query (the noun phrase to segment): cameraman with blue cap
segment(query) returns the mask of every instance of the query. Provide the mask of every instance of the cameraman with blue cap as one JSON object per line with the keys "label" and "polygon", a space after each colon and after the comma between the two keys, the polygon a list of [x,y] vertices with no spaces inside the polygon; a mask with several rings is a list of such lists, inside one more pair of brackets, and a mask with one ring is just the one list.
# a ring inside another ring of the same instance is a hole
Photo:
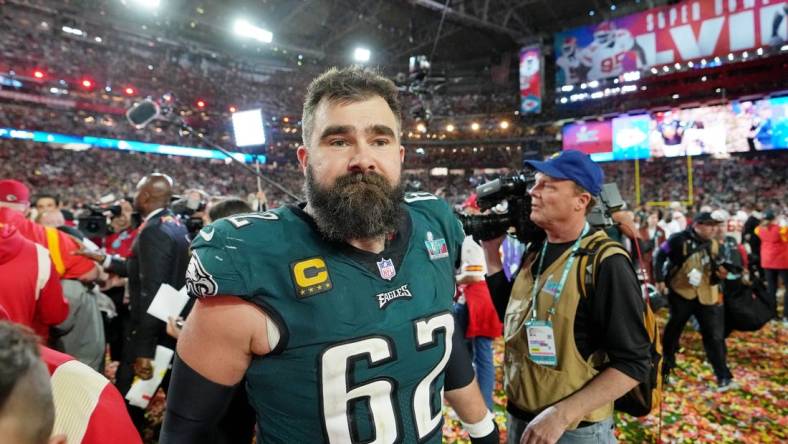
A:
{"label": "cameraman with blue cap", "polygon": [[501,238],[484,243],[488,283],[504,323],[505,351],[505,387],[508,400],[509,426],[508,443],[615,443],[613,416],[614,401],[648,378],[650,361],[649,338],[643,322],[644,304],[636,275],[626,251],[618,243],[600,252],[593,270],[594,284],[590,293],[582,298],[578,258],[607,238],[605,232],[590,227],[586,219],[602,190],[603,172],[587,155],[577,151],[565,151],[546,161],[525,161],[536,171],[535,184],[528,192],[531,200],[530,220],[546,232],[546,241],[530,245],[512,284],[505,279],[498,250]]}

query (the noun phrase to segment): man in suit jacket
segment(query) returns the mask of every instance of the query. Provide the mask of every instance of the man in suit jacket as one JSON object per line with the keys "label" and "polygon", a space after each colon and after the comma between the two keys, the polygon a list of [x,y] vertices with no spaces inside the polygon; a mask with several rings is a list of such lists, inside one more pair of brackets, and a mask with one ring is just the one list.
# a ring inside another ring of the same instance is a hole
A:
{"label": "man in suit jacket", "polygon": [[[189,258],[188,249],[187,229],[167,207],[172,197],[173,180],[165,174],[152,174],[143,178],[138,185],[133,206],[142,216],[143,222],[133,243],[131,256],[127,259],[99,254],[81,253],[100,261],[106,270],[128,278],[130,305],[130,322],[126,332],[123,361],[118,369],[116,384],[122,395],[127,393],[135,376],[149,380],[153,375],[152,361],[158,344],[175,350],[175,340],[166,334],[166,324],[146,312],[161,285],[165,283],[177,289],[183,287]],[[132,417],[139,426],[144,417],[141,410],[130,406]]]}

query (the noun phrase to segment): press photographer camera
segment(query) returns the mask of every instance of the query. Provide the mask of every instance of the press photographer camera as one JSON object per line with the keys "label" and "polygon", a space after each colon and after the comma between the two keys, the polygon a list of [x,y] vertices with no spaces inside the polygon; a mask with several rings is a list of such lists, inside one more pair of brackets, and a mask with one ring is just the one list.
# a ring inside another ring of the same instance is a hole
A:
{"label": "press photographer camera", "polygon": [[206,202],[203,200],[192,195],[193,196],[179,198],[173,201],[170,205],[171,209],[187,229],[191,239],[204,227],[202,215],[206,208]]}
{"label": "press photographer camera", "polygon": [[[527,191],[535,184],[534,172],[519,170],[476,187],[477,203],[481,211],[493,209],[493,213],[480,215],[458,215],[466,233],[480,240],[490,240],[502,235],[513,227],[515,236],[523,243],[540,242],[546,237],[544,231],[530,220],[531,198]],[[604,184],[597,203],[587,217],[589,224],[596,228],[607,228],[615,225],[611,215],[623,208],[624,202],[615,183]],[[505,212],[495,213],[499,207]]]}
{"label": "press photographer camera", "polygon": [[77,218],[78,224],[78,230],[84,234],[87,238],[104,238],[110,231],[109,226],[112,219],[121,215],[122,209],[119,204],[103,204],[100,203],[96,204],[87,205],[79,214]]}

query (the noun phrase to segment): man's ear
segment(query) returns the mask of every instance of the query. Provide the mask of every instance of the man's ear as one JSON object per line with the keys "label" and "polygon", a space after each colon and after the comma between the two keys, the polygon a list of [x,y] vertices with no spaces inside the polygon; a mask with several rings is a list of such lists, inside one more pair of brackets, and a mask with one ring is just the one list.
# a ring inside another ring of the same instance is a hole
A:
{"label": "man's ear", "polygon": [[309,154],[307,147],[301,144],[297,149],[297,158],[300,166],[303,172],[307,171],[306,170]]}
{"label": "man's ear", "polygon": [[577,196],[576,197],[580,205],[581,205],[581,210],[587,208],[591,199],[591,195],[588,193],[584,192]]}

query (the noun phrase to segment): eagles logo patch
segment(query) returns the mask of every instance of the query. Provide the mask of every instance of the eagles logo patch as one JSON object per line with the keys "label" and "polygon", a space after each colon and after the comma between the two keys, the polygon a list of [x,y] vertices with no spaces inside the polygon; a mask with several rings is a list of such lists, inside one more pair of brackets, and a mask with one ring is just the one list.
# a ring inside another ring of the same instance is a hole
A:
{"label": "eagles logo patch", "polygon": [[206,271],[197,254],[193,252],[186,273],[186,287],[189,294],[198,297],[213,296],[218,293],[218,285],[212,275]]}

